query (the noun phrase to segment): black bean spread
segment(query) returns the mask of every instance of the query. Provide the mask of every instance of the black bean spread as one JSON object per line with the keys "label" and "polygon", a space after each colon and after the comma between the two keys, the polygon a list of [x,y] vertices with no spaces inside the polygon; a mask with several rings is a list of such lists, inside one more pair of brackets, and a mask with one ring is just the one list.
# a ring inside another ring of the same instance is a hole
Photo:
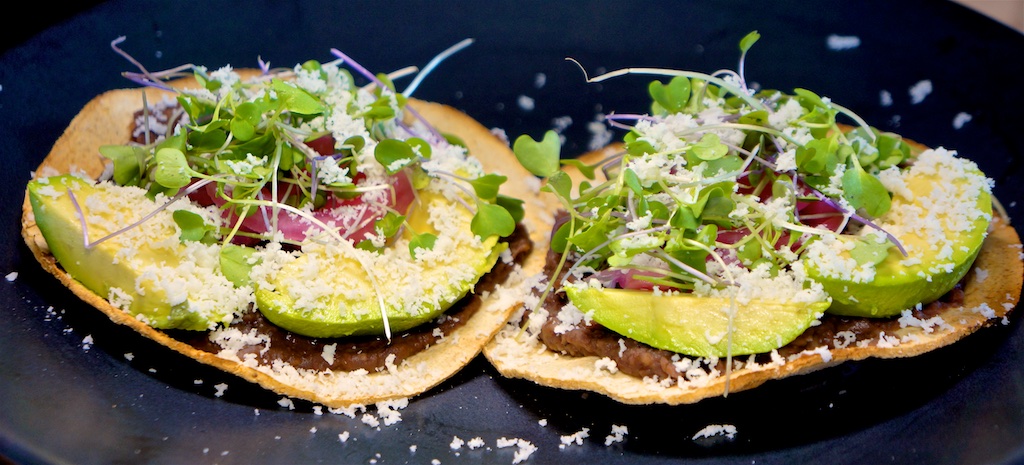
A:
{"label": "black bean spread", "polygon": [[[631,376],[674,380],[682,376],[676,365],[682,355],[674,352],[658,349],[615,333],[594,322],[584,322],[564,332],[564,325],[558,318],[559,310],[569,302],[564,292],[553,292],[548,295],[542,307],[549,313],[538,337],[550,350],[572,356],[594,356],[614,361],[618,370]],[[811,327],[791,342],[778,349],[777,355],[784,357],[821,347],[832,349],[871,339],[874,345],[882,333],[891,335],[901,327],[898,318],[879,319],[858,317],[849,317],[825,314],[817,325]],[[912,309],[912,317],[925,321],[937,315],[950,306],[962,305],[964,297],[962,282],[941,298],[918,309]],[[549,277],[558,266],[561,255],[557,252],[549,251],[546,259],[545,272]],[[756,363],[765,363],[771,360],[771,354],[759,354],[755,356]],[[724,370],[726,361],[721,359],[714,368]]]}
{"label": "black bean spread", "polygon": [[[249,311],[241,318],[232,323],[231,327],[245,333],[255,330],[256,334],[269,337],[269,343],[252,344],[238,351],[237,356],[244,359],[247,354],[253,354],[261,365],[271,365],[278,360],[299,369],[352,371],[362,369],[373,372],[384,368],[387,363],[399,364],[403,360],[431,346],[460,327],[476,313],[482,303],[479,294],[492,291],[507,278],[514,268],[533,248],[528,233],[520,224],[511,236],[506,238],[512,258],[511,264],[499,259],[490,272],[484,275],[476,285],[473,292],[454,304],[448,311],[433,321],[393,335],[389,342],[383,335],[374,337],[314,338],[298,335],[275,326],[257,311]],[[215,354],[224,349],[205,334],[186,331],[168,331],[171,336],[199,350]],[[324,347],[336,343],[332,364],[322,355]]]}

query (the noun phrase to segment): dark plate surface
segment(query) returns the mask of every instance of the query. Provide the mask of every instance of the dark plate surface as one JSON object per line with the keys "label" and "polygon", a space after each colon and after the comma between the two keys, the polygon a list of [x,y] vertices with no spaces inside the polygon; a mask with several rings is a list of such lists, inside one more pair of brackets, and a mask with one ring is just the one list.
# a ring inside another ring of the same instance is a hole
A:
{"label": "dark plate surface", "polygon": [[[586,150],[594,135],[587,127],[600,112],[644,112],[648,77],[628,77],[587,85],[579,68],[563,59],[575,57],[592,73],[637,65],[708,71],[737,66],[739,38],[755,28],[763,36],[747,59],[746,76],[767,88],[809,88],[859,113],[869,122],[930,145],[956,148],[997,181],[996,194],[1014,218],[1021,217],[1020,109],[1024,103],[1024,36],[956,4],[930,0],[823,2],[518,1],[514,2],[110,1],[83,10],[4,50],[0,58],[0,146],[3,154],[0,274],[17,272],[17,279],[0,281],[0,456],[25,464],[203,463],[513,463],[516,447],[498,448],[500,438],[522,438],[538,448],[526,463],[706,463],[710,464],[1017,463],[1024,461],[1024,329],[1016,313],[1008,324],[986,329],[957,344],[914,359],[852,363],[690,406],[622,406],[599,396],[541,388],[526,382],[502,379],[482,357],[440,387],[413,400],[395,425],[370,426],[360,415],[318,414],[312,404],[296,402],[294,411],[278,405],[279,396],[173,353],[107,320],[40,269],[20,238],[19,223],[24,184],[66,125],[88,100],[105,90],[131,85],[118,74],[132,67],[107,47],[119,35],[128,37],[123,47],[153,71],[185,63],[253,67],[258,57],[284,67],[309,59],[330,60],[330,48],[339,48],[375,72],[423,65],[438,52],[468,36],[477,42],[443,63],[418,90],[415,96],[450,104],[513,137],[565,126],[570,155]],[[712,423],[737,427],[734,438],[691,439],[699,430]],[[857,48],[834,51],[826,42],[832,34],[861,40]],[[927,79],[934,90],[920,103],[912,103],[909,88]],[[624,441],[604,446],[614,424],[628,427]],[[484,440],[484,448],[450,448],[454,438]],[[588,430],[584,443],[560,447],[560,437]],[[961,126],[953,124],[961,111],[972,118]],[[881,93],[891,94],[892,105],[882,105]]]}

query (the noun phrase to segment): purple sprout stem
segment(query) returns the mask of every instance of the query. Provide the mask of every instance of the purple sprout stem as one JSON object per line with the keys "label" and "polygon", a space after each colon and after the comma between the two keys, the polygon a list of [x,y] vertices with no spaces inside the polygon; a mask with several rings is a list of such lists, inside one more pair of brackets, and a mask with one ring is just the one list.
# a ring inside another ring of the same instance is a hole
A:
{"label": "purple sprout stem", "polygon": [[820,200],[858,222],[885,234],[889,241],[895,245],[904,257],[909,256],[906,250],[896,237],[873,222],[868,219],[856,214],[855,212],[847,210],[830,198],[826,196],[815,188],[808,186],[813,194]]}
{"label": "purple sprout stem", "polygon": [[175,92],[175,89],[165,84],[161,79],[176,75],[187,69],[194,68],[192,64],[181,65],[167,70],[154,73],[149,72],[142,64],[117,46],[127,38],[124,36],[119,36],[110,43],[112,49],[131,63],[141,71],[139,72],[127,72],[121,73],[124,77],[140,85],[158,88],[164,90]]}
{"label": "purple sprout stem", "polygon": [[[332,48],[331,53],[335,55],[354,69],[359,73],[383,89],[387,89],[387,86],[372,73],[364,67],[336,48]],[[446,140],[429,122],[410,106],[405,106],[406,110],[410,112],[414,117],[426,126],[439,143]],[[399,120],[397,124],[411,134],[415,135],[416,133]]]}
{"label": "purple sprout stem", "polygon": [[181,190],[177,193],[169,200],[140,219],[120,229],[92,242],[89,241],[88,229],[83,210],[77,200],[71,188],[67,188],[67,192],[78,216],[83,232],[83,246],[87,249],[91,249],[100,243],[129,230],[147,221],[161,211],[163,211],[175,202],[214,181],[213,179],[203,179]]}

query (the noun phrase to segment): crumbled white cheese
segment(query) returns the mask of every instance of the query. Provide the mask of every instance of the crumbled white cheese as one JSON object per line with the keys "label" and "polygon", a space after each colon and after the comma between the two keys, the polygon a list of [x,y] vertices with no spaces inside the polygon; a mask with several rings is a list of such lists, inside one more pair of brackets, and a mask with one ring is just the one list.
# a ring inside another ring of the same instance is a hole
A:
{"label": "crumbled white cheese", "polygon": [[324,346],[321,354],[323,358],[328,364],[333,365],[335,360],[335,355],[337,347],[337,343],[333,343]]}
{"label": "crumbled white cheese", "polygon": [[518,464],[528,459],[537,449],[535,445],[529,441],[519,438],[508,438],[502,437],[496,440],[496,445],[498,448],[517,447],[517,449],[514,453],[513,458],[513,464]]}
{"label": "crumbled white cheese", "polygon": [[535,100],[532,98],[525,95],[520,95],[517,99],[517,103],[520,109],[527,111],[532,111],[535,107]]}
{"label": "crumbled white cheese", "polygon": [[960,112],[955,115],[953,122],[953,127],[956,129],[962,129],[965,124],[969,122],[973,119],[972,115],[965,112]]}
{"label": "crumbled white cheese", "polygon": [[880,105],[884,107],[888,107],[892,105],[893,101],[892,96],[890,92],[885,90],[879,92]]}
{"label": "crumbled white cheese", "polygon": [[827,38],[827,44],[829,49],[835,51],[839,51],[853,49],[859,47],[861,43],[861,39],[857,36],[846,36],[835,34],[830,34]]}
{"label": "crumbled white cheese", "polygon": [[589,428],[582,428],[581,430],[569,435],[564,435],[560,436],[560,443],[559,448],[563,449],[567,446],[574,444],[578,445],[582,445],[585,438],[589,437]]}
{"label": "crumbled white cheese", "polygon": [[913,85],[909,90],[912,104],[918,104],[924,101],[924,100],[933,90],[933,86],[931,80],[921,80]]}
{"label": "crumbled white cheese", "polygon": [[606,436],[604,444],[606,447],[614,443],[618,443],[623,441],[627,433],[628,435],[628,430],[627,426],[623,425],[614,425],[614,423],[611,427],[611,435]]}
{"label": "crumbled white cheese", "polygon": [[737,432],[737,428],[733,425],[725,424],[710,424],[699,431],[691,438],[694,440],[702,438],[707,438],[719,435],[723,435],[730,439],[734,438]]}

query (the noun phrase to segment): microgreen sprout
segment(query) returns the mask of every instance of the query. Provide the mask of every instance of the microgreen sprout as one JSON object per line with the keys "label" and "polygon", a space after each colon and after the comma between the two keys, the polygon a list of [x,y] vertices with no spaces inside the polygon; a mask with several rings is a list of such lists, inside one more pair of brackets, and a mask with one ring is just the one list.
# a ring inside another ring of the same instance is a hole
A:
{"label": "microgreen sprout", "polygon": [[[654,80],[646,87],[651,100],[651,114],[611,114],[605,118],[611,127],[626,130],[622,151],[596,163],[562,160],[557,135],[551,130],[539,141],[522,134],[512,147],[522,165],[545,182],[541,190],[555,195],[569,217],[552,235],[552,249],[564,254],[554,276],[565,276],[558,282],[550,281],[542,296],[576,278],[585,269],[602,273],[604,269],[637,274],[638,280],[673,289],[691,289],[698,282],[721,289],[736,285],[732,267],[767,265],[772,273],[790,269],[793,260],[818,236],[844,234],[851,220],[881,231],[888,243],[859,246],[858,261],[876,260],[890,245],[907,254],[896,238],[872,221],[890,209],[890,194],[876,176],[880,170],[905,162],[910,148],[896,136],[876,131],[850,110],[803,88],[788,94],[773,90],[752,91],[746,84],[745,57],[760,37],[756,31],[742,38],[738,71],[724,70],[708,73],[657,68],[626,68],[591,77],[577,60],[566,58],[581,69],[588,84],[631,74],[668,77],[668,82]],[[580,170],[589,179],[576,187],[563,169],[568,165]],[[844,129],[836,119],[844,116],[855,122],[852,130]],[[566,273],[560,273],[569,254],[573,256]],[[715,273],[709,273],[708,262],[716,263]],[[598,171],[605,179],[594,178]]]}
{"label": "microgreen sprout", "polygon": [[[219,241],[226,250],[239,238],[252,242],[275,241],[298,248],[313,241],[336,244],[344,248],[379,251],[381,237],[393,242],[405,231],[410,231],[409,253],[432,248],[437,238],[430,233],[411,231],[405,217],[418,192],[434,179],[455,186],[464,194],[459,202],[473,213],[471,230],[482,238],[511,235],[522,215],[522,202],[498,193],[505,177],[491,174],[464,176],[442,171],[441,166],[461,172],[468,151],[456,135],[443,134],[407,103],[411,95],[441,62],[472,44],[472,39],[463,40],[434,57],[421,71],[413,65],[388,73],[374,73],[339,50],[331,48],[332,62],[311,60],[291,68],[275,68],[259,57],[257,77],[246,80],[230,67],[214,70],[188,64],[161,71],[150,71],[121,48],[124,36],[111,41],[111,48],[139,70],[122,74],[132,82],[174,94],[174,103],[151,105],[144,93],[144,125],[134,143],[101,147],[101,153],[112,162],[111,180],[120,185],[142,187],[152,199],[163,194],[174,201],[186,197],[204,206],[214,205],[221,210],[224,225],[205,224],[200,216],[180,210],[173,213],[183,241]],[[199,88],[178,89],[171,80],[191,76]],[[416,75],[403,92],[397,92],[394,80]],[[131,229],[168,207],[169,201],[124,230]],[[149,124],[160,116],[169,122],[166,128]],[[357,87],[353,73],[370,81]],[[90,247],[110,237],[90,242],[86,231],[85,244]],[[367,263],[362,263],[368,275],[374,276]],[[387,338],[391,334],[384,315]],[[440,156],[443,162],[427,163]]]}

